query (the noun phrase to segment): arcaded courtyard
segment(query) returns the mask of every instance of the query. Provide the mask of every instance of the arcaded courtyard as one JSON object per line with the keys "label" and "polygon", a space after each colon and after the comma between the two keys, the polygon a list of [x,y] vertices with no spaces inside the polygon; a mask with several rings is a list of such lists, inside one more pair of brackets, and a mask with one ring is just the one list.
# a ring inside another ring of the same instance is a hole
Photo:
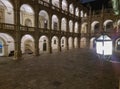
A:
{"label": "arcaded courtyard", "polygon": [[119,63],[112,63],[108,61],[102,61],[99,59],[98,58],[94,51],[87,49],[73,49],[75,50],[71,50],[64,52],[55,53],[49,54],[41,54],[40,56],[36,57],[31,54],[26,54],[23,56],[23,60],[18,61],[14,61],[13,62],[12,57],[0,57],[0,89],[118,89],[118,84],[119,68]]}

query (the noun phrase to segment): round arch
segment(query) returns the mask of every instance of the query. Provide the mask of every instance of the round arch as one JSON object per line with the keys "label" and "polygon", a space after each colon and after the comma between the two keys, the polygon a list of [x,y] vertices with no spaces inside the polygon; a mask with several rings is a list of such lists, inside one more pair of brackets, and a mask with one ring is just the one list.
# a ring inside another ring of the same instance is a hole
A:
{"label": "round arch", "polygon": [[69,22],[69,32],[73,32],[73,21],[71,19]]}
{"label": "round arch", "polygon": [[58,30],[59,28],[59,21],[57,16],[55,15],[53,15],[52,18],[52,29],[54,30]]}
{"label": "round arch", "polygon": [[66,50],[67,46],[67,39],[64,35],[61,39],[61,50]]}
{"label": "round arch", "polygon": [[87,33],[87,28],[88,22],[87,24],[86,22],[82,24],[81,29],[81,33],[84,33],[82,34]]}
{"label": "round arch", "polygon": [[23,36],[21,40],[21,49],[22,53],[27,54],[33,54],[35,52],[35,48],[34,39],[31,35],[27,34]]}
{"label": "round arch", "polygon": [[42,28],[49,28],[49,17],[48,13],[44,10],[41,10],[39,13],[39,27]]}
{"label": "round arch", "polygon": [[20,24],[24,26],[26,25],[26,19],[29,19],[30,22],[28,23],[32,23],[31,26],[32,27],[34,27],[34,12],[33,8],[29,5],[27,4],[23,4],[22,6],[21,4],[20,11]]}
{"label": "round arch", "polygon": [[39,49],[40,53],[47,53],[48,52],[48,48],[49,44],[48,45],[49,40],[47,36],[46,35],[42,35],[39,39]]}
{"label": "round arch", "polygon": [[59,0],[52,0],[52,5],[53,5],[59,8],[60,5]]}
{"label": "round arch", "polygon": [[13,56],[14,54],[15,46],[14,48],[15,43],[14,45],[14,41],[13,37],[8,34],[4,33],[0,33],[0,56]]}
{"label": "round arch", "polygon": [[67,11],[67,1],[66,0],[62,0],[62,9],[66,11]]}
{"label": "round arch", "polygon": [[[14,23],[14,9],[12,3],[8,0],[0,0],[1,9],[0,7],[1,11],[0,9],[1,12],[0,19],[1,17],[0,22],[5,23],[15,24]],[[8,19],[9,19],[9,20],[8,21]]]}
{"label": "round arch", "polygon": [[69,12],[72,14],[74,14],[74,8],[73,4],[70,4],[69,7]]}
{"label": "round arch", "polygon": [[107,32],[111,32],[113,28],[113,21],[111,20],[106,20],[104,23],[104,28],[105,26],[104,30]]}
{"label": "round arch", "polygon": [[69,37],[68,41],[69,49],[72,49],[73,47],[73,38],[71,37]]}
{"label": "round arch", "polygon": [[99,27],[99,22],[98,21],[94,21],[93,23],[92,21],[91,28],[91,33],[95,33],[99,32],[100,26]]}
{"label": "round arch", "polygon": [[52,44],[51,42],[52,48],[52,52],[58,52],[59,41],[58,43],[59,40],[57,36],[53,36],[52,39]]}
{"label": "round arch", "polygon": [[117,38],[115,42],[115,51],[116,51],[120,52],[120,38]]}
{"label": "round arch", "polygon": [[75,22],[74,31],[76,33],[78,33],[78,22]]}
{"label": "round arch", "polygon": [[61,31],[66,31],[67,23],[66,18],[62,18],[61,23]]}
{"label": "round arch", "polygon": [[78,38],[76,36],[74,39],[74,47],[77,48],[78,48]]}

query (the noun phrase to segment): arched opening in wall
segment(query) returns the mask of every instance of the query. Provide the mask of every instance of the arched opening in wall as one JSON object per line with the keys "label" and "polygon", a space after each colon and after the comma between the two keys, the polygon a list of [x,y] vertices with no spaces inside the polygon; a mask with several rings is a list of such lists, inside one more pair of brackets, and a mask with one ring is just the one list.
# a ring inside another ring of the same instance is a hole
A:
{"label": "arched opening in wall", "polygon": [[14,44],[14,39],[12,38],[13,37],[5,33],[0,33],[0,56],[14,56],[14,49],[15,51]]}
{"label": "arched opening in wall", "polygon": [[61,31],[66,31],[66,30],[67,24],[66,26],[67,23],[65,18],[62,18],[61,25]]}
{"label": "arched opening in wall", "polygon": [[52,52],[58,52],[58,44],[59,46],[58,41],[59,41],[57,36],[53,36],[52,39]]}
{"label": "arched opening in wall", "polygon": [[86,48],[87,44],[87,42],[85,41],[87,41],[85,37],[82,37],[80,43],[80,47],[82,48]]}
{"label": "arched opening in wall", "polygon": [[76,30],[73,32],[78,33],[78,22],[75,22],[74,30]]}
{"label": "arched opening in wall", "polygon": [[43,10],[41,10],[39,14],[39,27],[42,28],[47,28],[48,30],[49,26],[49,17],[47,12]]}
{"label": "arched opening in wall", "polygon": [[13,6],[9,0],[0,0],[0,23],[7,23],[14,24],[14,10]]}
{"label": "arched opening in wall", "polygon": [[69,32],[73,32],[73,21],[71,19],[69,22]]}
{"label": "arched opening in wall", "polygon": [[67,43],[66,45],[67,41],[66,37],[63,36],[61,39],[61,50],[66,50],[67,46]]}
{"label": "arched opening in wall", "polygon": [[25,22],[25,26],[31,27],[32,25],[32,21],[30,19],[26,19]]}
{"label": "arched opening in wall", "polygon": [[[34,12],[31,6],[27,4],[23,4],[20,8],[20,24],[24,26],[29,25],[27,26],[31,25],[29,26],[34,27]],[[27,20],[27,25],[26,23]]]}
{"label": "arched opening in wall", "polygon": [[62,9],[66,11],[67,11],[67,1],[66,0],[62,0]]}
{"label": "arched opening in wall", "polygon": [[52,0],[52,5],[53,5],[59,8],[59,0]]}
{"label": "arched opening in wall", "polygon": [[79,10],[78,6],[75,10],[75,15],[78,16],[79,16]]}
{"label": "arched opening in wall", "polygon": [[39,42],[39,47],[40,53],[47,53],[48,51],[48,37],[44,35],[40,37]]}
{"label": "arched opening in wall", "polygon": [[80,12],[80,17],[84,17],[84,14],[82,9]]}
{"label": "arched opening in wall", "polygon": [[87,32],[87,23],[86,22],[82,24],[81,29],[81,35],[88,33]]}
{"label": "arched opening in wall", "polygon": [[106,20],[104,23],[104,31],[107,33],[111,33],[113,30],[113,21],[111,20]]}
{"label": "arched opening in wall", "polygon": [[78,48],[78,38],[76,36],[74,39],[74,47],[77,48]]}
{"label": "arched opening in wall", "polygon": [[87,17],[87,13],[86,14],[85,12],[84,17]]}
{"label": "arched opening in wall", "polygon": [[120,38],[117,38],[115,42],[115,51],[116,51],[120,52]]}
{"label": "arched opening in wall", "polygon": [[69,49],[73,49],[73,38],[71,37],[69,37],[68,41]]}
{"label": "arched opening in wall", "polygon": [[90,49],[95,49],[96,45],[95,41],[95,37],[92,37],[90,40]]}
{"label": "arched opening in wall", "polygon": [[27,34],[23,36],[21,40],[21,49],[23,54],[34,54],[35,50],[35,48],[34,39],[31,35]]}
{"label": "arched opening in wall", "polygon": [[91,25],[91,33],[92,33],[96,34],[100,32],[100,25],[98,21],[94,21]]}
{"label": "arched opening in wall", "polygon": [[74,8],[73,4],[70,4],[69,7],[69,12],[72,14],[74,14]]}
{"label": "arched opening in wall", "polygon": [[54,30],[58,30],[59,28],[58,29],[59,25],[58,18],[56,15],[53,15],[52,18],[52,29]]}

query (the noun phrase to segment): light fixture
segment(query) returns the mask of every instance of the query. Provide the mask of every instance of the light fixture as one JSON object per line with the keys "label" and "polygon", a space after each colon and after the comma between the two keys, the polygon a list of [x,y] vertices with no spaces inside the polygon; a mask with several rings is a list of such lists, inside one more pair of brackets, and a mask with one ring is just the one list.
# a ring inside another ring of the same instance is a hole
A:
{"label": "light fixture", "polygon": [[103,34],[96,39],[96,53],[97,53],[99,58],[102,59],[110,60],[109,59],[111,58],[112,54],[112,42],[111,38],[107,35],[103,33]]}

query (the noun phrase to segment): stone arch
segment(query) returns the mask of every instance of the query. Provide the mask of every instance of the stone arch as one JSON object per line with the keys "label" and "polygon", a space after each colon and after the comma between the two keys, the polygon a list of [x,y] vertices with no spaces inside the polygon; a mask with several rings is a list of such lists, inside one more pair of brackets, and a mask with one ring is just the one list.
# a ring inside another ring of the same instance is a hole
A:
{"label": "stone arch", "polygon": [[54,30],[58,30],[59,28],[59,21],[57,16],[55,15],[53,15],[52,18],[52,29]]}
{"label": "stone arch", "polygon": [[41,10],[39,13],[39,27],[42,28],[49,28],[49,17],[48,13],[44,10]]}
{"label": "stone arch", "polygon": [[49,40],[47,36],[46,35],[42,35],[39,39],[39,49],[40,53],[48,53],[48,49],[49,43],[48,45]]}
{"label": "stone arch", "polygon": [[78,38],[76,36],[74,39],[74,48],[78,48]]}
{"label": "stone arch", "polygon": [[100,25],[98,21],[94,21],[91,25],[91,33],[95,33],[95,34],[99,32],[100,30]]}
{"label": "stone arch", "polygon": [[90,40],[90,49],[94,49],[96,47],[95,38],[96,37],[92,37]]}
{"label": "stone arch", "polygon": [[82,9],[80,12],[80,17],[84,17],[84,14]]}
{"label": "stone arch", "polygon": [[23,54],[33,54],[35,52],[35,48],[34,39],[31,35],[27,34],[25,35],[21,38],[21,50]]}
{"label": "stone arch", "polygon": [[115,42],[115,51],[116,51],[120,52],[120,37],[116,39]]}
{"label": "stone arch", "polygon": [[69,12],[72,14],[74,14],[74,8],[73,4],[70,4],[69,7]]}
{"label": "stone arch", "polygon": [[1,11],[0,18],[0,22],[3,23],[7,23],[14,24],[14,9],[12,3],[8,0],[0,0],[0,13]]}
{"label": "stone arch", "polygon": [[69,37],[68,41],[69,49],[72,49],[73,47],[73,38],[71,37]]}
{"label": "stone arch", "polygon": [[112,32],[113,26],[113,21],[111,20],[106,20],[104,23],[104,31],[110,33],[108,32]]}
{"label": "stone arch", "polygon": [[67,11],[67,5],[68,5],[66,0],[62,0],[62,9],[66,11]]}
{"label": "stone arch", "polygon": [[13,37],[8,34],[4,33],[0,33],[0,47],[1,53],[0,51],[0,56],[13,56],[14,55],[14,51],[15,49],[14,46],[15,48],[14,44],[15,46]]}
{"label": "stone arch", "polygon": [[25,26],[25,20],[28,19],[31,21],[32,25],[30,26],[34,27],[34,12],[33,8],[29,5],[27,4],[23,4],[20,8],[20,24],[24,26]]}
{"label": "stone arch", "polygon": [[60,5],[59,0],[52,0],[52,5],[53,5],[59,8]]}
{"label": "stone arch", "polygon": [[53,36],[52,39],[52,43],[51,44],[53,53],[54,52],[58,52],[59,41],[58,43],[59,40],[57,36]]}
{"label": "stone arch", "polygon": [[84,22],[81,27],[81,34],[87,33],[87,31],[88,23]]}
{"label": "stone arch", "polygon": [[82,37],[80,41],[80,47],[82,48],[86,48],[87,44],[87,39],[84,37]]}
{"label": "stone arch", "polygon": [[78,22],[75,22],[74,31],[76,33],[78,33]]}
{"label": "stone arch", "polygon": [[62,18],[61,23],[61,31],[66,31],[67,23],[66,18]]}
{"label": "stone arch", "polygon": [[61,50],[66,50],[67,46],[67,39],[64,35],[61,39]]}
{"label": "stone arch", "polygon": [[69,32],[73,32],[73,21],[71,19],[69,22]]}
{"label": "stone arch", "polygon": [[75,10],[75,15],[78,16],[79,16],[79,10],[78,6]]}

